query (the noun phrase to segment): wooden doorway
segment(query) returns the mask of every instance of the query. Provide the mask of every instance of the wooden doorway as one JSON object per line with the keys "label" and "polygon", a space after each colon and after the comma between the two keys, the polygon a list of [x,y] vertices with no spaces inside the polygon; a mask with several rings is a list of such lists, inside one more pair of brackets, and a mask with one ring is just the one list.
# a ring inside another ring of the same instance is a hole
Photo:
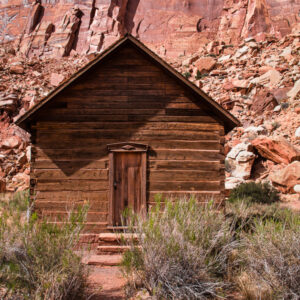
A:
{"label": "wooden doorway", "polygon": [[134,143],[120,143],[108,145],[109,155],[109,175],[110,197],[109,220],[109,226],[119,226],[126,225],[126,220],[122,220],[122,216],[125,210],[132,210],[136,213],[146,213],[146,163],[148,146]]}

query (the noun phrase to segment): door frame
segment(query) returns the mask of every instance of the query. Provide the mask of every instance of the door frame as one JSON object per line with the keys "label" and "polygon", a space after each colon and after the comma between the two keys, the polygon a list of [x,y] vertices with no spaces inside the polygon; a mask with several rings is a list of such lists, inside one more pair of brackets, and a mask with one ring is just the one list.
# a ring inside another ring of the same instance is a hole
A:
{"label": "door frame", "polygon": [[142,202],[141,209],[141,213],[144,214],[146,213],[147,202],[146,195],[147,185],[146,187],[147,181],[146,177],[147,175],[147,152],[149,148],[148,145],[130,142],[122,142],[120,143],[108,144],[107,148],[109,152],[109,199],[108,222],[108,226],[110,227],[114,225],[113,223],[114,217],[113,213],[114,203],[114,188],[115,156],[114,158],[115,153],[141,153],[141,204]]}

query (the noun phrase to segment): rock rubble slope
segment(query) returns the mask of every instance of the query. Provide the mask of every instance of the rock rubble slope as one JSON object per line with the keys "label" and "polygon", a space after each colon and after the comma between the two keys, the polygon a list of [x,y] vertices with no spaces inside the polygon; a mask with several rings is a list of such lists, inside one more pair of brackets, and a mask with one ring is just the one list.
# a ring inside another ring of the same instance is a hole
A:
{"label": "rock rubble slope", "polygon": [[14,118],[23,113],[82,66],[126,32],[133,34],[185,76],[238,118],[242,124],[226,136],[226,187],[230,189],[242,182],[250,180],[268,180],[290,199],[299,200],[300,173],[298,168],[300,143],[300,28],[299,16],[300,4],[294,1],[249,0],[235,1],[231,0],[203,1],[160,1],[130,0],[96,0],[76,1],[76,5],[67,1],[25,1],[13,0],[0,3],[0,191],[12,191],[27,188],[29,180],[30,147],[28,134],[13,125]]}

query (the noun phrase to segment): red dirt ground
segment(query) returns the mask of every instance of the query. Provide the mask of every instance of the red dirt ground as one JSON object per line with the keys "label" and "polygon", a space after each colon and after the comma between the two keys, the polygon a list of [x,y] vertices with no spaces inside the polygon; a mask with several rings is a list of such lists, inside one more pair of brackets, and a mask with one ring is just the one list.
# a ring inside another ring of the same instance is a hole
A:
{"label": "red dirt ground", "polygon": [[90,277],[89,277],[92,289],[94,290],[95,294],[90,300],[121,300],[125,299],[124,287],[126,283],[126,281],[121,272],[119,267],[108,267],[94,266],[90,266]]}

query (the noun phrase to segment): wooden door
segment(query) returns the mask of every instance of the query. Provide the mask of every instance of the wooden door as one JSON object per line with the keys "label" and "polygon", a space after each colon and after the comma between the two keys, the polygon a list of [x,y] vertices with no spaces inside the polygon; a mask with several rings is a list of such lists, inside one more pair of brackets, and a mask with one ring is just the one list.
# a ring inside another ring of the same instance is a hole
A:
{"label": "wooden door", "polygon": [[146,152],[145,150],[147,146],[136,144],[130,144],[130,145],[122,143],[111,146],[110,161],[110,192],[111,196],[110,221],[110,225],[117,226],[126,225],[126,220],[122,216],[124,217],[124,211],[131,210],[136,213],[144,213],[146,209]]}

